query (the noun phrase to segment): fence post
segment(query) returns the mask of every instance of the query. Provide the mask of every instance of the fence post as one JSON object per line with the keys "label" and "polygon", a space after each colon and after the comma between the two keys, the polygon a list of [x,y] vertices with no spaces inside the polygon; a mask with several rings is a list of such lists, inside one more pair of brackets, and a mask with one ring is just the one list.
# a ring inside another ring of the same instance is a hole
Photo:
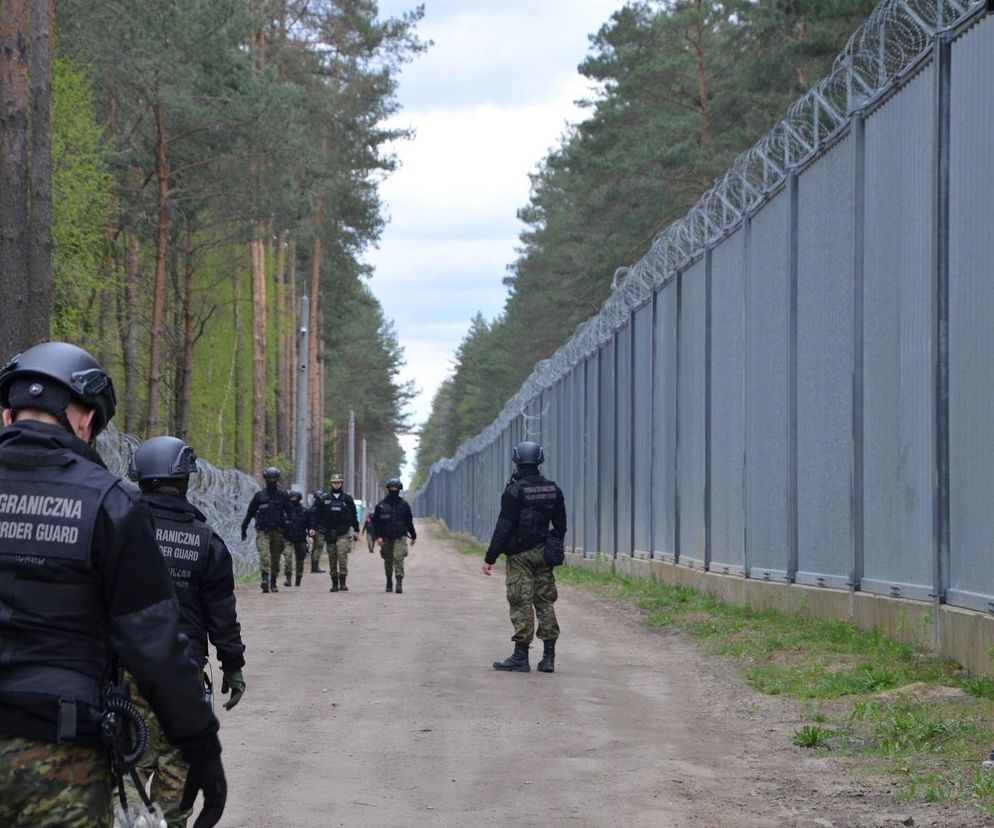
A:
{"label": "fence post", "polygon": [[864,383],[864,288],[865,264],[865,114],[860,110],[853,113],[850,135],[854,143],[854,293],[852,397],[853,469],[851,504],[851,553],[849,583],[852,607],[855,601],[855,592],[860,589],[864,557]]}
{"label": "fence post", "polygon": [[711,369],[712,345],[712,292],[713,246],[709,244],[705,251],[705,276],[704,373],[704,556],[704,570],[709,571],[711,567],[713,534],[712,527],[711,456],[712,434],[711,411],[712,392]]}
{"label": "fence post", "polygon": [[798,264],[799,184],[797,171],[793,168],[788,176],[789,212],[788,243],[789,270],[788,327],[788,438],[787,443],[788,465],[788,559],[786,567],[786,581],[791,584],[796,576],[798,561],[798,328]]}
{"label": "fence post", "polygon": [[949,236],[951,88],[951,42],[948,34],[940,33],[934,42],[935,84],[935,147],[933,188],[934,252],[933,273],[935,296],[933,326],[933,349],[935,357],[935,466],[934,509],[935,540],[933,555],[933,645],[938,646],[941,638],[939,606],[944,603],[950,555],[949,426]]}

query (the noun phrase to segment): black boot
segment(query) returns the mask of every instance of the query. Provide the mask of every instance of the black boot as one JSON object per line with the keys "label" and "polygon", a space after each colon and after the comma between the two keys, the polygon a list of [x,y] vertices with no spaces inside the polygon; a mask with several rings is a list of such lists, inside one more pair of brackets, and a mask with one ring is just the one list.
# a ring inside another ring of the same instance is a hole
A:
{"label": "black boot", "polygon": [[261,583],[261,588],[263,593],[269,593],[269,585],[267,576],[264,572],[261,577],[262,578]]}
{"label": "black boot", "polygon": [[555,671],[555,651],[556,639],[544,640],[544,649],[542,658],[537,667],[537,671],[551,673]]}
{"label": "black boot", "polygon": [[385,591],[389,593],[392,592],[394,588],[392,579],[388,576],[386,579],[386,587]]}
{"label": "black boot", "polygon": [[269,586],[270,588],[269,592],[278,593],[279,591],[277,583],[277,576],[275,573],[270,575],[270,582]]}
{"label": "black boot", "polygon": [[500,671],[530,672],[530,667],[528,659],[529,644],[522,642],[515,642],[515,648],[513,654],[503,661],[493,663],[493,669]]}
{"label": "black boot", "polygon": [[346,584],[346,580],[347,576],[345,575],[340,575],[339,578],[340,587],[340,591],[349,591]]}
{"label": "black boot", "polygon": [[288,570],[287,572],[285,572],[284,586],[289,587],[291,586],[291,574]]}
{"label": "black boot", "polygon": [[404,576],[397,575],[396,578],[396,586],[395,590],[394,590],[396,594],[401,594],[403,591],[403,584]]}
{"label": "black boot", "polygon": [[319,563],[316,561],[312,561],[311,566],[311,573],[324,573],[325,571],[319,567]]}
{"label": "black boot", "polygon": [[331,576],[332,585],[329,592],[339,592],[339,576],[335,575]]}
{"label": "black boot", "polygon": [[298,588],[301,584],[302,578],[302,574],[303,573],[298,570],[295,579],[295,584]]}

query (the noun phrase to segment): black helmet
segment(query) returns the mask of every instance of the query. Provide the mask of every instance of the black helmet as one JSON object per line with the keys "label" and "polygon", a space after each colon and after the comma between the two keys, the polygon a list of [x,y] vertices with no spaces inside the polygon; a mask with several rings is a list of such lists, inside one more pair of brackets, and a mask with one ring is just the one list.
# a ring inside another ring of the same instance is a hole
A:
{"label": "black helmet", "polygon": [[403,489],[403,484],[399,478],[392,478],[386,481],[385,488],[388,489],[397,489],[398,491]]}
{"label": "black helmet", "polygon": [[[106,427],[116,410],[116,398],[111,378],[88,352],[72,344],[61,342],[45,342],[32,347],[10,360],[0,371],[0,406],[16,411],[20,408],[37,408],[50,412],[66,429],[71,430],[65,417],[65,407],[69,399],[94,410],[91,439]],[[54,381],[56,388],[52,387],[46,380]]]}
{"label": "black helmet", "polygon": [[311,495],[311,500],[313,504],[317,504],[321,497],[322,492],[318,491],[314,491]]}
{"label": "black helmet", "polygon": [[129,466],[129,478],[137,482],[155,479],[174,478],[185,478],[198,471],[195,451],[181,439],[166,435],[152,438],[142,443],[131,456]]}
{"label": "black helmet", "polygon": [[290,500],[302,500],[302,493],[297,490],[290,490],[288,494]]}
{"label": "black helmet", "polygon": [[271,467],[266,468],[263,474],[263,478],[267,481],[278,481],[280,478],[280,471],[275,467],[271,466]]}
{"label": "black helmet", "polygon": [[517,465],[541,465],[544,461],[544,451],[541,445],[532,441],[526,441],[520,443],[514,447],[512,454],[513,462]]}

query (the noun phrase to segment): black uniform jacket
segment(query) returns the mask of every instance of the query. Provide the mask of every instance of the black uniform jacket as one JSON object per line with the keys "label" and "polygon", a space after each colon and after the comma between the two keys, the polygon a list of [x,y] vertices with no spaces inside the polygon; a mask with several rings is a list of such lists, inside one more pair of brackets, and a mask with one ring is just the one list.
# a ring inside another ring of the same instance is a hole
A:
{"label": "black uniform jacket", "polygon": [[150,492],[142,494],[142,500],[152,508],[159,546],[172,576],[181,611],[181,631],[189,636],[196,661],[203,669],[208,655],[208,639],[213,643],[223,671],[240,670],[244,665],[244,647],[237,618],[232,559],[224,542],[206,523],[205,516],[181,494]]}
{"label": "black uniform jacket", "polygon": [[536,470],[529,470],[520,474],[516,473],[506,487],[501,500],[501,508],[485,559],[487,563],[494,564],[502,552],[511,555],[534,548],[550,535],[563,539],[567,530],[567,518],[563,493],[555,483],[546,479]]}
{"label": "black uniform jacket", "polygon": [[277,529],[282,530],[285,526],[286,519],[291,507],[288,491],[277,488],[271,492],[267,486],[254,494],[242,523],[241,530],[243,535],[247,530],[249,524],[255,517],[255,527],[258,532],[262,532]]}
{"label": "black uniform jacket", "polygon": [[58,739],[95,746],[99,744],[93,688],[103,689],[110,677],[111,649],[134,677],[163,726],[168,739],[183,751],[188,761],[201,761],[220,752],[217,721],[204,697],[199,669],[192,657],[189,641],[180,632],[180,611],[171,579],[157,547],[150,508],[105,467],[96,450],[58,426],[22,420],[0,432],[0,733],[50,741]]}
{"label": "black uniform jacket", "polygon": [[375,506],[373,517],[373,528],[374,538],[396,539],[406,535],[413,539],[417,537],[414,525],[412,512],[408,503],[398,495],[388,495]]}

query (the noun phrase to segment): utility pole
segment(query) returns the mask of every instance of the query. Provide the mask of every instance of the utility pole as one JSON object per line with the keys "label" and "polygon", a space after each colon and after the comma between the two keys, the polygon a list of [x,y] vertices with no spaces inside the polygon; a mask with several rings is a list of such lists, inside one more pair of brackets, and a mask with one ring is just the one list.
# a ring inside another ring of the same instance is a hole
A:
{"label": "utility pole", "polygon": [[308,340],[309,298],[305,293],[301,298],[300,322],[297,346],[298,362],[297,413],[297,437],[295,470],[296,488],[303,493],[305,503],[307,503],[308,441],[308,352]]}
{"label": "utility pole", "polygon": [[364,435],[361,442],[361,494],[364,504],[364,511],[368,510],[369,498],[367,470],[367,442]]}
{"label": "utility pole", "polygon": [[349,416],[348,444],[347,461],[347,476],[346,485],[349,492],[354,492],[356,483],[356,427],[354,410],[350,409]]}

